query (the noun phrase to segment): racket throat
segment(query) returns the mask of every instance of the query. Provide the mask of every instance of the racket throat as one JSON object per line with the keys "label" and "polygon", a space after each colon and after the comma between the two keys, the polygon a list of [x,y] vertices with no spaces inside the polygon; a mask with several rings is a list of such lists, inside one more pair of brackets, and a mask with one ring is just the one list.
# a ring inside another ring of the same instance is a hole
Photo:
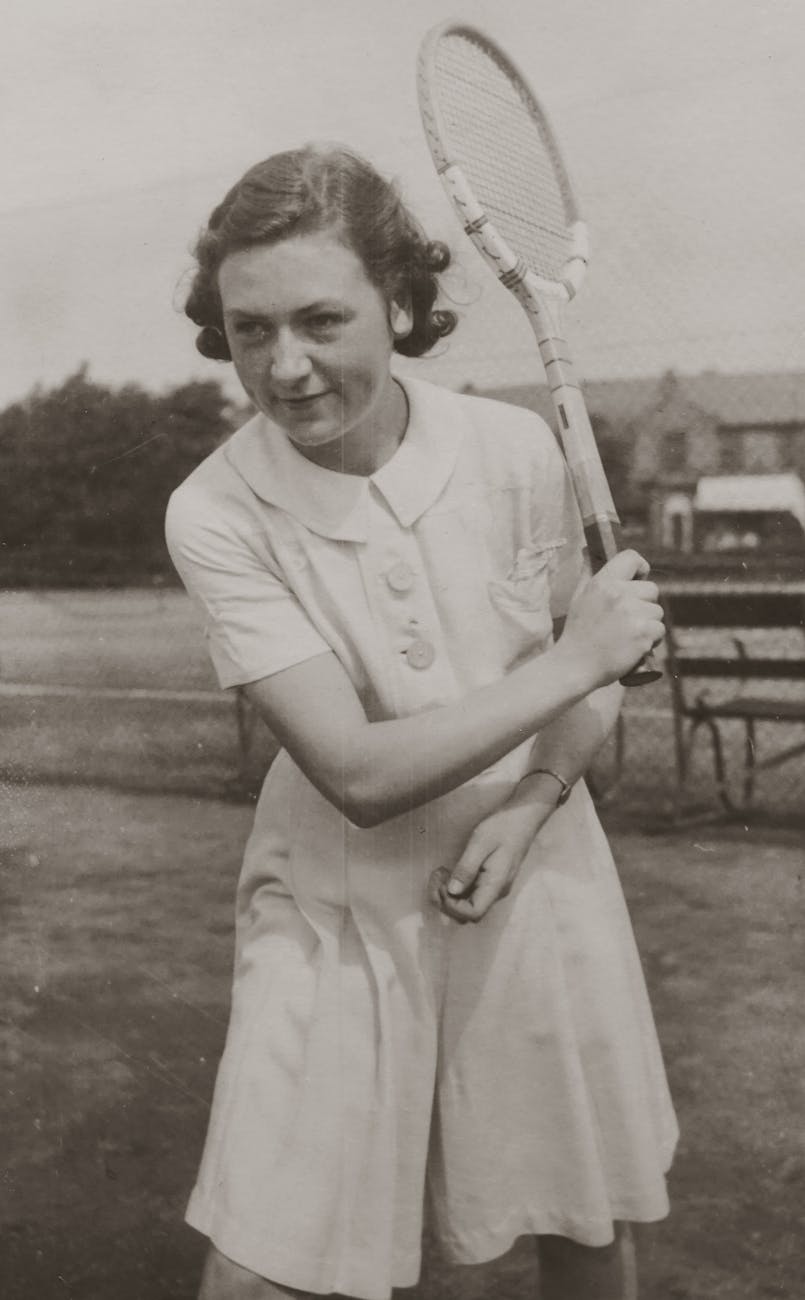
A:
{"label": "racket throat", "polygon": [[584,520],[584,533],[589,561],[593,573],[598,572],[604,564],[622,549],[622,540],[621,529],[618,519],[607,516],[599,515],[594,518]]}
{"label": "racket throat", "polygon": [[537,335],[556,414],[557,431],[572,482],[585,531],[591,563],[595,572],[621,549],[620,522],[601,461],[584,400],[571,366],[563,354],[564,348],[561,336],[546,337]]}

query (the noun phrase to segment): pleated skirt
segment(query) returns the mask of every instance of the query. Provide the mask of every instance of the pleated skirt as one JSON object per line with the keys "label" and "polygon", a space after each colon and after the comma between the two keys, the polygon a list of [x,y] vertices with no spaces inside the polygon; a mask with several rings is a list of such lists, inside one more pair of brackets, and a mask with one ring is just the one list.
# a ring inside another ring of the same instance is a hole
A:
{"label": "pleated skirt", "polygon": [[614,1220],[653,1221],[668,1213],[665,1181],[678,1133],[638,954],[612,856],[583,783],[535,839],[511,893],[477,925],[457,926],[427,901],[431,870],[456,861],[473,826],[506,797],[519,773],[509,760],[440,800],[369,831],[353,828],[320,796],[284,753],[272,767],[259,803],[238,889],[236,950],[231,1017],[201,1168],[186,1217],[228,1257],[272,1281],[306,1291],[387,1300],[393,1287],[414,1286],[419,1274],[424,1204],[448,1258],[474,1264],[499,1256],[522,1234],[558,1234],[595,1247],[612,1241]]}

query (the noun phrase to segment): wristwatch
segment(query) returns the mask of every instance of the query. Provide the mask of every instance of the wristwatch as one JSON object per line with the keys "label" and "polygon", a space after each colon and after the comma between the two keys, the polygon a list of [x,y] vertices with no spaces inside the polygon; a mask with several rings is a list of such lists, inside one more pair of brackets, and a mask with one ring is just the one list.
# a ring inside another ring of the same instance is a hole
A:
{"label": "wristwatch", "polygon": [[524,776],[543,774],[551,776],[559,783],[560,791],[557,800],[557,807],[564,805],[570,796],[573,786],[569,783],[559,774],[551,769],[543,768],[531,769]]}

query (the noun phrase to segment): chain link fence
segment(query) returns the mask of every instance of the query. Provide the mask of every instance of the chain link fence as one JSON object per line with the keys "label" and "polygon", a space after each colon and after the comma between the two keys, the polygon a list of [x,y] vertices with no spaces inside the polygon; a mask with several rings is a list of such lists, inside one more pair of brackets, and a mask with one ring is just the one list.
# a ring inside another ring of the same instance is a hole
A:
{"label": "chain link fence", "polygon": [[[193,797],[254,798],[277,748],[272,736],[232,692],[218,692],[206,660],[199,623],[189,601],[179,592],[105,592],[17,593],[0,597],[2,682],[0,686],[0,766],[8,795],[17,783],[70,783],[180,793]],[[619,727],[597,758],[590,776],[604,807],[646,825],[666,822],[677,804],[677,774],[671,693],[667,674],[655,685],[628,692]],[[802,815],[805,751],[779,767],[759,775],[754,806],[765,817],[789,819]],[[703,730],[694,748],[682,811],[716,811],[720,808],[709,736]],[[805,726],[761,724],[755,741],[761,758],[782,744],[805,744]],[[727,774],[733,791],[738,792],[745,740],[740,722],[723,723]],[[775,694],[800,692],[799,683],[771,683]]]}

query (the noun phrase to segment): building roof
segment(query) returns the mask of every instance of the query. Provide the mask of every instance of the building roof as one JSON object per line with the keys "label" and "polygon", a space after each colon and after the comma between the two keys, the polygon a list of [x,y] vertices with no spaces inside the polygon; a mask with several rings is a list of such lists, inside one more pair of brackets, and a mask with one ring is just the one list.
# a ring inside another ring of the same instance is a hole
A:
{"label": "building roof", "polygon": [[[583,389],[589,411],[614,425],[656,410],[667,403],[674,392],[711,416],[723,427],[737,427],[779,425],[805,425],[805,372],[750,373],[730,374],[714,371],[707,371],[696,375],[684,375],[671,372],[661,376],[608,380],[593,380],[583,383]],[[535,410],[550,423],[555,422],[549,390],[543,385],[483,389],[483,395],[493,397]]]}
{"label": "building roof", "polygon": [[716,512],[788,512],[795,516],[805,531],[805,486],[797,474],[793,473],[723,476],[704,476],[698,480],[694,500],[694,507],[697,511]]}

